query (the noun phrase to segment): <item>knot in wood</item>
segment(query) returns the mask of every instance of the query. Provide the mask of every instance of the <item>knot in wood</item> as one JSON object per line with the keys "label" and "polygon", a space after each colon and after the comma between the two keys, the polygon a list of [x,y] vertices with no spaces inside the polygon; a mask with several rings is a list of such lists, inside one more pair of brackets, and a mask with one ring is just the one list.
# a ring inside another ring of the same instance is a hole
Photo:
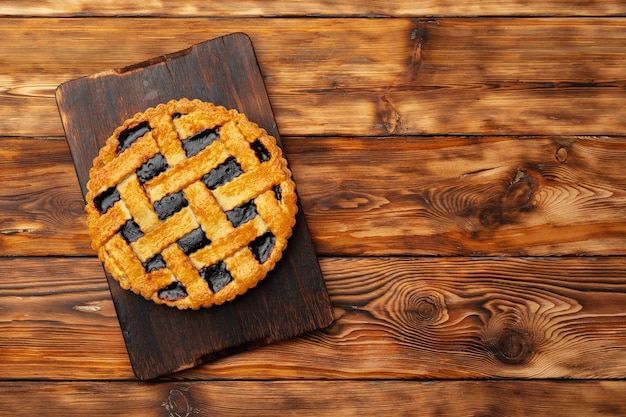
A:
{"label": "knot in wood", "polygon": [[492,227],[498,225],[502,223],[502,209],[495,205],[485,207],[480,211],[479,216],[480,223],[484,226],[488,227]]}
{"label": "knot in wood", "polygon": [[403,129],[403,121],[401,115],[386,95],[382,95],[377,106],[377,113],[378,119],[382,122],[376,126],[382,126],[384,129],[384,133],[389,134],[399,134]]}
{"label": "knot in wood", "polygon": [[189,390],[185,387],[178,389],[170,389],[167,400],[160,405],[168,412],[168,417],[187,417],[200,412],[200,410],[191,406],[187,394]]}
{"label": "knot in wood", "polygon": [[566,161],[568,157],[568,150],[565,146],[561,146],[563,147],[558,148],[555,155],[557,161],[559,161],[561,163],[567,162]]}
{"label": "knot in wood", "polygon": [[428,324],[436,324],[443,321],[447,318],[445,303],[442,294],[432,292],[428,294],[418,294],[414,293],[409,296],[407,302],[407,317],[412,323],[421,325]]}
{"label": "knot in wood", "polygon": [[69,213],[73,216],[82,216],[84,213],[84,203],[82,199],[74,199],[70,201],[69,200],[69,204],[67,204],[67,209]]}
{"label": "knot in wood", "polygon": [[529,362],[534,353],[533,343],[528,333],[516,329],[506,328],[500,332],[497,339],[488,347],[493,355],[500,361],[509,365],[523,365]]}
{"label": "knot in wood", "polygon": [[534,198],[539,185],[538,179],[542,174],[525,168],[519,168],[508,185],[501,196],[493,199],[480,211],[479,216],[480,223],[484,226],[491,227],[512,223],[518,218],[520,214],[531,210],[534,206]]}

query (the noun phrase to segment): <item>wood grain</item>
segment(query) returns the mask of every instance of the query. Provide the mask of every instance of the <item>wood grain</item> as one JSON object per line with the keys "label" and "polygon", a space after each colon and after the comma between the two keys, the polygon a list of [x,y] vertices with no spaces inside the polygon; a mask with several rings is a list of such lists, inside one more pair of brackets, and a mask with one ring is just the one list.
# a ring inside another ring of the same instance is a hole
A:
{"label": "wood grain", "polygon": [[626,182],[622,162],[626,156],[626,142],[621,138],[565,137],[549,138],[544,137],[522,138],[492,137],[470,138],[358,138],[290,139],[285,143],[318,252],[326,254],[378,255],[546,255],[585,254],[622,255],[626,253],[626,224],[622,209],[626,204]]}
{"label": "wood grain", "polygon": [[149,384],[135,383],[97,383],[63,382],[56,383],[26,382],[0,383],[0,412],[6,415],[37,415],[43,410],[65,416],[108,415],[141,417],[148,416],[189,417],[197,415],[244,416],[284,415],[291,416],[367,416],[394,415],[414,415],[439,417],[480,415],[499,416],[530,416],[545,415],[571,417],[572,409],[566,405],[575,404],[576,416],[617,416],[626,414],[626,401],[622,395],[626,384],[622,381],[536,381],[531,383],[522,381],[458,381],[454,382],[378,381],[292,381],[278,382],[205,381],[199,382]]}
{"label": "wood grain", "polygon": [[626,23],[621,18],[505,18],[361,19],[329,18],[320,26],[320,20],[311,18],[225,19],[211,20],[192,18],[168,19],[133,18],[115,19],[0,18],[0,34],[12,48],[0,49],[5,72],[0,110],[6,116],[0,120],[0,131],[9,136],[59,136],[64,135],[56,112],[53,89],[62,82],[108,69],[122,67],[186,48],[196,43],[229,33],[244,30],[252,37],[281,135],[395,135],[478,134],[621,135],[626,129],[623,76],[626,66],[622,58],[626,50]]}
{"label": "wood grain", "polygon": [[[626,2],[613,0],[467,0],[268,1],[252,0],[171,2],[120,0],[105,1],[0,0],[0,112],[0,179],[0,415],[119,416],[281,415],[566,416],[626,416],[626,379],[624,176]],[[135,381],[101,267],[90,249],[82,217],[82,201],[54,100],[54,89],[63,82],[112,68],[124,67],[238,30],[251,35],[299,191],[334,307],[334,327],[215,362],[152,384]]]}
{"label": "wood grain", "polygon": [[[626,378],[626,372],[626,257],[600,258],[322,258],[321,265],[335,313],[335,323],[327,329],[232,356],[173,376],[181,380],[234,379],[361,379],[558,378]],[[99,262],[93,258],[29,258],[0,258],[0,275],[13,277],[0,283],[0,379],[43,378],[61,380],[125,380],[134,378]]]}
{"label": "wood grain", "polygon": [[[626,176],[622,162],[626,157],[626,141],[621,137],[571,137],[488,137],[304,138],[284,138],[284,143],[316,250],[319,254],[360,255],[626,255],[626,224],[622,213],[626,202]],[[7,185],[0,193],[0,256],[54,255],[94,255],[89,242],[82,210],[82,198],[66,143],[61,139],[0,139],[0,166],[4,171],[3,181]]]}
{"label": "wood grain", "polygon": [[2,187],[0,187],[0,256],[43,255],[60,255],[95,254],[91,248],[83,210],[84,202],[73,166],[66,140],[45,139],[35,140],[24,138],[2,138],[0,142],[0,170],[2,174]]}
{"label": "wood grain", "polygon": [[290,16],[399,16],[444,15],[459,16],[463,15],[482,16],[515,15],[519,16],[548,15],[590,15],[595,16],[624,14],[626,9],[620,1],[580,1],[574,2],[562,0],[541,1],[535,0],[482,1],[476,0],[460,2],[449,0],[432,0],[416,2],[409,0],[369,0],[356,3],[350,0],[314,1],[285,0],[278,2],[270,2],[259,0],[236,0],[225,3],[209,3],[199,0],[188,0],[183,4],[167,2],[126,1],[116,0],[98,4],[85,0],[68,2],[48,1],[24,1],[17,4],[8,0],[2,0],[0,4],[0,14],[19,16],[111,16],[126,15],[144,16],[148,15],[163,16]]}
{"label": "wood grain", "polygon": [[0,363],[0,379],[16,379],[84,378],[90,375],[95,379],[120,378],[134,378],[106,281],[99,261],[94,258],[74,258],[31,257],[27,258],[0,258],[0,275],[11,278],[0,280]]}

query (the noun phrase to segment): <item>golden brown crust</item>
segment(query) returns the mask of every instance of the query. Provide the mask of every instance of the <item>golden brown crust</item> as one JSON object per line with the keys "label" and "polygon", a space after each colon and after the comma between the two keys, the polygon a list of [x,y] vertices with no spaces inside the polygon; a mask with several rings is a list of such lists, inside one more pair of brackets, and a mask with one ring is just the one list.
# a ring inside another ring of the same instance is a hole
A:
{"label": "golden brown crust", "polygon": [[272,269],[281,257],[294,226],[297,207],[295,188],[289,168],[275,139],[240,112],[197,100],[180,99],[171,101],[137,114],[115,130],[95,159],[88,184],[86,214],[93,246],[106,268],[121,286],[157,303],[184,309],[206,307],[228,301],[254,287]]}

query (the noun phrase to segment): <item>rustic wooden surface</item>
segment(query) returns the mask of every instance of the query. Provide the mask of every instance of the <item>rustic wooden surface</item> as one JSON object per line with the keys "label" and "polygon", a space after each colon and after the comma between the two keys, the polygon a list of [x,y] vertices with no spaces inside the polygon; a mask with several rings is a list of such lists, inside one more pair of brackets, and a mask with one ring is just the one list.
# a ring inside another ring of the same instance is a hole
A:
{"label": "rustic wooden surface", "polygon": [[[626,414],[626,180],[623,161],[626,156],[626,60],[626,5],[616,0],[583,2],[547,1],[320,1],[144,2],[113,0],[97,7],[91,2],[0,2],[0,170],[0,415],[10,414],[174,416],[213,415],[545,415],[617,416]],[[54,89],[67,80],[113,68],[123,67],[235,31],[245,31],[252,39],[333,305],[334,324],[328,328],[173,375],[157,383],[138,382],[133,375],[102,268],[90,248],[83,215],[81,193],[54,100]]]}

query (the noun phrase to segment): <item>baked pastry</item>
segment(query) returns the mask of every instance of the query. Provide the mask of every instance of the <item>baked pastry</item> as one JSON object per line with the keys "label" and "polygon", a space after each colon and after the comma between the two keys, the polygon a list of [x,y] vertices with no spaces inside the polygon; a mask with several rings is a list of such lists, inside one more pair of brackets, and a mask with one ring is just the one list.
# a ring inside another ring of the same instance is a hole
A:
{"label": "baked pastry", "polygon": [[87,186],[86,205],[87,222],[93,246],[105,267],[121,286],[157,303],[184,309],[206,307],[228,301],[245,292],[263,279],[281,257],[294,226],[297,209],[295,188],[290,171],[275,138],[237,111],[197,100],[180,99],[156,106],[136,115],[115,130],[94,160]]}

